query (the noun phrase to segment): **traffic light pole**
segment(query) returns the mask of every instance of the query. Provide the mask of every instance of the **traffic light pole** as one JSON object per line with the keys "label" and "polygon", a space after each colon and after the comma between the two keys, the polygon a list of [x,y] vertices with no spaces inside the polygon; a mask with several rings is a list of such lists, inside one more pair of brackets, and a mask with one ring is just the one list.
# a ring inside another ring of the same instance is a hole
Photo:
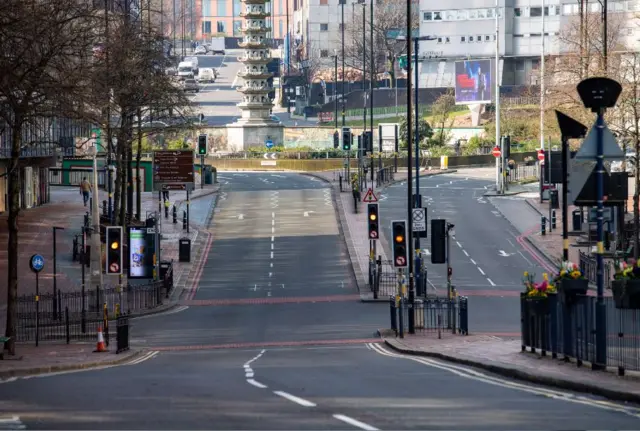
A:
{"label": "traffic light pole", "polygon": [[205,188],[204,187],[204,177],[205,173],[204,164],[205,160],[204,159],[204,155],[201,155],[201,189]]}
{"label": "traffic light pole", "polygon": [[[411,132],[412,128],[412,99],[409,92],[407,98],[407,115],[406,119],[407,123],[407,169],[408,173],[407,180],[407,232],[407,246],[408,250],[407,254],[409,278],[409,314],[408,321],[410,334],[415,334],[415,319],[413,307],[415,298],[414,275],[413,243],[412,202],[412,184],[413,180],[412,175],[412,136]],[[406,1],[406,36],[407,66],[407,90],[411,91],[411,82],[412,78],[411,74],[412,36],[412,2]]]}

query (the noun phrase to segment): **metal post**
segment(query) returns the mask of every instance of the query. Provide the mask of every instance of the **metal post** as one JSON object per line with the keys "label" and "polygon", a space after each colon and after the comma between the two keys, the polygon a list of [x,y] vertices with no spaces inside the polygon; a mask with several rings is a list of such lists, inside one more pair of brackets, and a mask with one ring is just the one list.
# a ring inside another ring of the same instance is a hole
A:
{"label": "metal post", "polygon": [[337,78],[338,58],[337,53],[335,53],[334,58],[334,102],[335,108],[334,117],[335,127],[337,130],[338,126],[338,109],[337,88],[338,82]]}
{"label": "metal post", "polygon": [[448,329],[452,329],[453,316],[454,310],[450,302],[453,300],[452,276],[452,272],[450,256],[450,226],[448,222],[446,225],[446,255],[447,277],[447,286],[448,308]]}
{"label": "metal post", "polygon": [[608,67],[608,21],[607,17],[608,13],[608,0],[604,0],[603,3],[602,13],[603,27],[603,32],[602,36],[603,40],[603,68],[606,74]]}
{"label": "metal post", "polygon": [[82,313],[81,316],[81,328],[83,333],[87,332],[86,331],[86,322],[85,318],[86,312],[85,286],[86,282],[85,278],[86,240],[86,229],[83,225],[82,229],[82,239],[81,246],[82,250],[81,279],[81,299],[82,303],[81,308]]}
{"label": "metal post", "polygon": [[190,231],[189,227],[190,211],[190,204],[189,195],[189,191],[187,188],[186,195],[186,205],[187,223],[187,233],[191,232]]}
{"label": "metal post", "polygon": [[57,228],[53,226],[53,317],[55,321],[57,318],[57,305],[58,307],[57,300],[57,247],[56,234]]}
{"label": "metal post", "polygon": [[[420,146],[419,123],[419,100],[418,96],[419,88],[419,76],[418,72],[419,62],[418,58],[419,52],[419,41],[416,37],[414,41],[415,69],[415,81],[414,85],[415,91],[414,95],[415,105],[415,149],[416,189],[415,187],[416,193],[415,208],[420,208],[420,204],[418,196],[420,195],[420,190],[419,181],[420,177],[419,173],[420,163]],[[420,247],[420,240],[419,235],[416,235],[415,242],[415,247],[418,251]]]}
{"label": "metal post", "polygon": [[204,155],[201,155],[201,189],[205,188],[204,187],[204,183],[205,167],[204,163],[205,163],[204,159]]}
{"label": "metal post", "polygon": [[[499,0],[496,0],[495,5],[495,33],[496,37],[495,50],[495,74],[494,78],[495,84],[495,113],[496,135],[495,133],[496,146],[499,145],[501,133],[500,130],[500,96],[499,73],[499,61],[500,55],[499,48],[500,46],[499,41],[500,37],[499,26]],[[502,155],[496,158],[496,188],[498,192],[502,192],[502,180],[500,174],[500,167],[503,157]]]}
{"label": "metal post", "polygon": [[596,167],[597,177],[597,246],[596,250],[597,266],[596,280],[597,284],[596,321],[596,359],[593,365],[593,369],[603,369],[606,365],[607,352],[606,351],[607,345],[606,312],[604,300],[604,261],[603,257],[604,249],[604,231],[603,227],[604,205],[604,171],[605,173],[603,154],[604,150],[603,146],[604,136],[603,132],[605,127],[604,118],[604,108],[600,108],[597,114],[596,126],[597,136],[597,163]]}
{"label": "metal post", "polygon": [[92,213],[91,251],[90,282],[92,286],[102,286],[101,245],[100,232],[99,206],[97,160],[97,147],[96,152],[93,157],[93,190]]}
{"label": "metal post", "polygon": [[568,139],[562,136],[562,220],[563,228],[562,226],[563,248],[563,261],[569,261],[569,247],[568,224],[568,168],[569,148]]}
{"label": "metal post", "polygon": [[39,344],[39,272],[35,272],[36,282],[36,293],[35,297],[36,307],[36,319],[35,324],[36,328],[35,335],[35,342],[36,348]]}
{"label": "metal post", "polygon": [[[413,234],[412,211],[412,138],[410,131],[412,130],[411,120],[412,104],[412,100],[409,93],[407,93],[407,129],[410,133],[407,133],[407,169],[408,173],[407,180],[407,194],[408,198],[407,205],[407,219],[408,231],[407,244],[409,249],[407,254],[408,258],[409,284],[409,305],[410,309],[409,316],[409,334],[415,333],[415,324],[413,312],[413,307],[415,298],[414,281],[414,274],[413,243],[412,238]],[[407,91],[409,92],[411,88],[411,58],[412,22],[411,18],[412,14],[412,5],[411,1],[406,1],[406,36],[407,66]]]}
{"label": "metal post", "polygon": [[[370,5],[370,90],[369,94],[370,110],[370,118],[371,140],[373,140],[373,112],[374,104],[373,99],[374,81],[376,78],[375,70],[374,53],[374,33],[373,29],[374,15],[374,2],[375,1],[371,0]],[[371,141],[371,148],[373,153],[373,141]],[[372,182],[373,180],[373,163],[372,166]]]}
{"label": "metal post", "polygon": [[344,8],[346,0],[341,0],[341,32],[342,68],[342,78],[341,87],[342,101],[342,124],[343,128],[346,124],[345,111],[345,35],[344,12]]}
{"label": "metal post", "polygon": [[366,86],[366,3],[362,3],[363,8],[362,23],[363,27],[362,32],[362,59],[363,63],[362,68],[362,85],[363,97],[365,98],[363,106],[363,138],[367,128],[367,121]]}

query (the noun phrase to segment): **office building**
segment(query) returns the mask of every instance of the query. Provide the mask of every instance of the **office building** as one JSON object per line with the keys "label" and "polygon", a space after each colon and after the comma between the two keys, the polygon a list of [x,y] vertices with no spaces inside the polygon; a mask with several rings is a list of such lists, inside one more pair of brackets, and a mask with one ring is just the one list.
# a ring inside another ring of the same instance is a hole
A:
{"label": "office building", "polygon": [[[435,41],[420,41],[421,62],[420,87],[452,87],[454,83],[454,64],[455,60],[490,58],[495,58],[496,30],[496,0],[460,0],[445,3],[439,0],[420,0],[420,34],[436,36]],[[560,43],[558,35],[579,20],[581,2],[586,11],[593,14],[601,14],[601,3],[596,0],[545,0],[543,11],[542,0],[499,0],[498,12],[501,85],[537,85],[542,41],[542,17],[544,13],[545,51],[546,55],[557,55],[572,48]],[[640,12],[640,1],[608,1],[609,16],[611,20],[621,20],[620,39],[628,47],[636,45],[640,35],[640,30],[636,17]]]}
{"label": "office building", "polygon": [[[242,11],[242,2],[239,0],[185,0],[194,2],[196,36],[196,40],[201,40],[215,36],[242,37],[241,31],[243,20],[240,15]],[[273,33],[267,36],[277,39],[283,39],[286,33],[287,5],[290,10],[289,18],[291,26],[291,11],[293,11],[293,4],[294,0],[274,0],[266,4],[267,11],[271,13],[270,23]],[[189,11],[188,4],[186,10]]]}

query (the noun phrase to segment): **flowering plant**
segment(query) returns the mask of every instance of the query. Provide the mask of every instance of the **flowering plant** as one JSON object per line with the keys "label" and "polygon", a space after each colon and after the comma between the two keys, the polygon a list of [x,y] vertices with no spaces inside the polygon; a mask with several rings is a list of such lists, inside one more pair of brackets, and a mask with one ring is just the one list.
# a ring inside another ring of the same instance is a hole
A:
{"label": "flowering plant", "polygon": [[557,291],[554,283],[549,280],[547,273],[543,273],[543,281],[538,283],[535,282],[535,274],[531,274],[525,271],[524,274],[523,282],[525,286],[525,293],[527,298],[546,298],[548,294],[552,294],[557,293]]}
{"label": "flowering plant", "polygon": [[564,279],[583,279],[585,278],[579,266],[572,262],[567,261],[563,262],[560,270],[554,281],[557,283]]}
{"label": "flowering plant", "polygon": [[616,271],[614,275],[614,279],[617,280],[640,279],[640,260],[636,262],[636,261],[632,259],[627,262],[623,261],[616,263],[615,267]]}

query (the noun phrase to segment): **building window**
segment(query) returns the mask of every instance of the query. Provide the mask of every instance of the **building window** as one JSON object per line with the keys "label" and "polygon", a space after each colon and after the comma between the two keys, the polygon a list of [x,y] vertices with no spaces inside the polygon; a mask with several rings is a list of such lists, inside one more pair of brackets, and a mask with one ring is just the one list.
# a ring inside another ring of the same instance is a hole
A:
{"label": "building window", "polygon": [[338,0],[338,4],[341,5],[342,5],[346,4],[346,0]]}
{"label": "building window", "polygon": [[233,0],[233,16],[236,17],[240,16],[240,15],[242,11],[242,3],[238,0]]}
{"label": "building window", "polygon": [[468,11],[468,15],[469,19],[474,20],[472,19],[477,19],[477,10],[473,9]]}
{"label": "building window", "polygon": [[466,36],[461,36],[460,41],[462,43],[466,43]]}
{"label": "building window", "polygon": [[323,58],[327,58],[329,57],[328,50],[320,50],[320,57]]}
{"label": "building window", "polygon": [[486,10],[484,9],[478,9],[477,11],[477,15],[478,19],[485,19],[486,17]]}
{"label": "building window", "polygon": [[227,15],[226,6],[226,1],[217,1],[217,16],[222,17]]}
{"label": "building window", "polygon": [[432,19],[432,12],[423,12],[423,20],[426,21],[431,21]]}
{"label": "building window", "polygon": [[211,5],[211,0],[202,0],[202,16],[205,17],[212,16]]}
{"label": "building window", "polygon": [[450,43],[450,37],[445,37],[445,43]]}
{"label": "building window", "polygon": [[495,18],[494,9],[487,9],[486,12],[486,17],[489,18]]}
{"label": "building window", "polygon": [[570,15],[577,14],[579,11],[579,5],[577,4],[563,4],[563,15]]}
{"label": "building window", "polygon": [[542,8],[540,7],[531,7],[530,10],[529,16],[532,17],[541,17],[542,15]]}
{"label": "building window", "polygon": [[485,35],[485,42],[490,42],[491,40],[491,36],[489,35]]}
{"label": "building window", "polygon": [[469,36],[469,42],[474,42],[474,36]]}
{"label": "building window", "polygon": [[524,60],[517,60],[515,66],[516,71],[524,71],[525,69],[525,65]]}
{"label": "building window", "polygon": [[225,33],[225,22],[223,21],[217,21],[217,33]]}
{"label": "building window", "polygon": [[242,34],[242,20],[234,20],[233,23],[233,36],[241,36]]}
{"label": "building window", "polygon": [[438,12],[433,12],[433,20],[436,21],[441,21],[442,19],[442,12],[436,11]]}
{"label": "building window", "polygon": [[482,36],[478,35],[476,37],[476,41],[479,43],[481,43],[483,40]]}
{"label": "building window", "polygon": [[522,9],[520,8],[514,8],[514,16],[517,17],[521,17],[522,15]]}
{"label": "building window", "polygon": [[437,43],[440,44],[443,42],[443,38],[442,37],[438,37],[437,39]]}
{"label": "building window", "polygon": [[284,2],[280,1],[278,3],[278,15],[283,15],[283,9],[284,11],[283,3]]}
{"label": "building window", "polygon": [[321,32],[325,32],[328,31],[328,24],[326,23],[321,23],[320,26],[320,30]]}
{"label": "building window", "polygon": [[279,37],[283,38],[284,37],[283,28],[284,23],[283,22],[281,18],[278,23]]}
{"label": "building window", "polygon": [[203,21],[202,24],[202,33],[205,34],[210,34],[211,32],[211,22],[209,21]]}
{"label": "building window", "polygon": [[445,11],[445,19],[448,21],[452,21],[456,19],[456,16],[455,11]]}

